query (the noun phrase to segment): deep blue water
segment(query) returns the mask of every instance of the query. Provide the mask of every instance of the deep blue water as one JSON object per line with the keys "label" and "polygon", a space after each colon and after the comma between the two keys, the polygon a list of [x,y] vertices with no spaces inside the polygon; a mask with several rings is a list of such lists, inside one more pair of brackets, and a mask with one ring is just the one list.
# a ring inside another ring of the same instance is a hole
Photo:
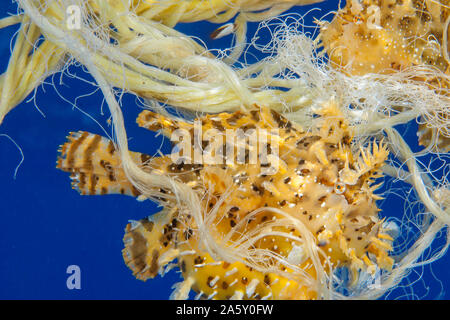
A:
{"label": "deep blue water", "polygon": [[[21,104],[8,115],[0,128],[0,134],[8,134],[21,148],[25,158],[14,179],[15,168],[21,161],[20,152],[9,139],[0,136],[0,299],[165,299],[169,297],[172,284],[180,279],[179,274],[173,271],[163,278],[159,277],[145,283],[135,279],[124,263],[121,254],[124,228],[129,219],[139,219],[159,211],[156,205],[148,201],[141,203],[132,198],[114,195],[83,197],[71,189],[68,174],[55,169],[58,146],[63,143],[68,132],[80,130],[103,134],[98,124],[71,105],[77,97],[94,92],[93,87],[79,80],[58,75],[37,89],[35,99]],[[450,278],[448,267],[450,260],[448,255],[428,267],[416,271],[421,275],[414,275],[410,278],[416,281],[413,291],[419,297],[449,299]],[[123,106],[131,149],[152,154],[160,147],[162,140],[149,131],[137,127],[135,120],[140,110],[133,96],[124,95]],[[77,100],[77,107],[87,112],[109,131],[106,121],[109,117],[106,105],[101,113],[102,97],[98,91],[91,95]],[[209,41],[206,35],[218,27],[208,22],[179,26],[184,32],[202,37],[210,48],[226,47],[229,37],[219,41]],[[5,70],[9,56],[10,40],[17,28],[10,27],[0,31],[0,71]],[[70,290],[66,288],[67,270],[68,265],[78,265],[81,270],[81,290]],[[403,211],[403,204],[393,195],[382,203],[383,216],[398,215]],[[0,5],[0,17],[16,11],[16,6],[9,1],[3,1]],[[316,15],[320,17],[328,11],[337,8],[337,1],[328,1]],[[80,68],[71,67],[72,73],[91,81],[91,77]],[[404,289],[394,291],[388,298],[404,298]],[[304,13],[312,7],[308,6],[290,11]],[[169,152],[169,146],[166,141],[163,145],[163,152]],[[414,128],[410,128],[404,132],[413,136]],[[408,287],[408,281],[403,281],[404,285]],[[56,90],[50,83],[54,81]]]}

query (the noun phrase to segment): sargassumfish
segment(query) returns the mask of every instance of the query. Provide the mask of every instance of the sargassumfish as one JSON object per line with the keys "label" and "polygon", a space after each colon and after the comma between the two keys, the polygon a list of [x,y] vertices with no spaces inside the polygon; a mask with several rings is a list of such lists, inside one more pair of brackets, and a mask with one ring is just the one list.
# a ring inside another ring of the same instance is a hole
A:
{"label": "sargassumfish", "polygon": [[[153,193],[143,195],[127,178],[113,142],[101,136],[84,132],[71,133],[66,143],[61,146],[57,167],[71,173],[73,188],[86,195],[121,194],[137,197],[149,197],[160,202],[165,207],[162,211],[147,218],[129,223],[126,227],[123,254],[125,262],[139,280],[147,280],[174,267],[180,268],[184,281],[176,285],[172,298],[187,298],[192,288],[197,294],[197,298],[222,299],[320,299],[318,287],[320,280],[316,267],[319,263],[328,277],[334,268],[346,267],[351,271],[353,282],[357,281],[361,269],[373,274],[377,268],[390,269],[394,262],[389,255],[393,238],[383,230],[383,222],[378,215],[375,179],[381,175],[379,171],[389,153],[381,141],[352,152],[352,132],[335,103],[330,102],[318,111],[313,128],[306,130],[267,107],[255,107],[251,110],[201,116],[197,119],[203,132],[215,128],[216,135],[200,141],[201,151],[214,144],[223,161],[215,164],[174,162],[170,155],[151,157],[143,153],[131,152],[132,159],[145,171],[165,175],[187,184],[196,192],[201,200],[204,220],[217,242],[236,253],[235,261],[213,258],[207,251],[198,232],[199,227],[191,213],[180,207],[170,188],[155,189]],[[263,147],[272,152],[275,147],[280,164],[277,170],[269,173],[266,169],[272,165],[258,157],[254,163],[249,162],[250,153],[259,148],[247,140],[240,144],[222,138],[229,132],[238,129],[263,131],[267,134]],[[192,155],[195,151],[194,124],[170,118],[145,110],[137,118],[138,125],[155,131],[160,130],[167,137],[180,128],[188,132],[192,143]],[[238,148],[244,150],[244,163],[237,162]],[[312,250],[316,250],[318,258],[314,260]],[[233,151],[231,156],[225,151]]]}

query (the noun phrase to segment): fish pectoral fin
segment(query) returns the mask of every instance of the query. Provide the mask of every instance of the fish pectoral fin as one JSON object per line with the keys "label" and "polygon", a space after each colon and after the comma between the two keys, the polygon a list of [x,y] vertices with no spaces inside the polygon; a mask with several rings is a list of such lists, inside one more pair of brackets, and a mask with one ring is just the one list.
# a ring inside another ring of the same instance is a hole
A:
{"label": "fish pectoral fin", "polygon": [[[71,132],[66,143],[63,144],[59,150],[59,154],[56,167],[63,171],[71,173],[72,187],[83,195],[123,194],[137,197],[141,193],[133,186],[126,176],[121,163],[121,159],[113,142],[105,137],[87,132],[80,131],[78,132]],[[140,164],[150,157],[146,155],[137,153],[132,153],[134,160]]]}

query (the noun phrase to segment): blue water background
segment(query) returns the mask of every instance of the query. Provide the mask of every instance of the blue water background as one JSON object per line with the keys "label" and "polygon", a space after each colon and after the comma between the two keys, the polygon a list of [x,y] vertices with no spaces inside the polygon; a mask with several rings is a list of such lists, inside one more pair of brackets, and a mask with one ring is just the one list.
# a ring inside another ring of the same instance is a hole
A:
{"label": "blue water background", "polygon": [[[123,262],[122,253],[124,228],[129,219],[139,219],[159,211],[156,205],[148,201],[141,203],[132,198],[117,195],[99,196],[81,196],[71,188],[68,174],[55,169],[58,146],[63,143],[68,132],[81,130],[103,134],[98,124],[71,105],[78,96],[94,94],[77,99],[76,105],[89,114],[110,132],[107,122],[109,114],[101,94],[90,85],[79,80],[57,75],[38,88],[34,99],[22,103],[8,115],[0,128],[0,134],[8,134],[21,148],[25,158],[14,178],[14,172],[21,159],[21,154],[14,144],[5,137],[0,137],[0,299],[167,299],[171,291],[171,285],[180,280],[180,274],[173,271],[163,278],[158,277],[145,283],[134,278]],[[430,267],[420,268],[407,280],[401,282],[405,287],[395,291],[386,298],[449,299],[450,282],[448,267],[450,259],[448,254]],[[135,120],[140,110],[133,95],[125,95],[122,100],[124,113],[132,150],[153,154],[162,145],[162,152],[170,151],[168,143],[147,130],[137,127]],[[192,24],[184,24],[177,27],[184,32],[201,37],[210,48],[226,48],[231,37],[213,41],[207,35],[219,26],[206,22]],[[18,27],[13,26],[0,31],[0,72],[5,71],[10,53],[11,39]],[[323,4],[296,8],[289,11],[303,14],[314,7],[322,8],[308,16],[305,22],[312,25],[312,16],[320,17],[339,6],[337,1],[328,1]],[[66,268],[70,265],[78,265],[81,270],[81,290],[69,290],[66,286]],[[400,215],[403,211],[403,202],[391,195],[382,205],[383,216]],[[0,3],[0,17],[16,12],[16,5],[8,0]],[[70,72],[90,81],[93,79],[79,67],[71,67]],[[402,129],[410,141],[415,140],[415,125]],[[249,32],[255,31],[256,24],[251,24]],[[249,60],[262,58],[256,53],[255,57],[249,56]],[[270,40],[267,34],[259,42]]]}

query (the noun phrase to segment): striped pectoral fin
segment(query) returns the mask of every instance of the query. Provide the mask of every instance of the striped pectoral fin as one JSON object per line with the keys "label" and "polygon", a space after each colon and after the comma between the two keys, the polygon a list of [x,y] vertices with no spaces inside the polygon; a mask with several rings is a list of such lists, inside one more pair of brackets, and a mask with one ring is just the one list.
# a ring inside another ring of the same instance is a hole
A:
{"label": "striped pectoral fin", "polygon": [[[57,163],[57,168],[71,173],[72,183],[73,188],[77,190],[84,195],[123,194],[133,196],[137,196],[141,193],[129,182],[121,165],[121,159],[112,141],[104,137],[86,132],[72,132],[68,137],[68,141],[60,147]],[[140,153],[132,153],[133,158],[140,164],[145,160],[150,158],[149,156],[138,154]]]}
{"label": "striped pectoral fin", "polygon": [[177,256],[177,251],[175,248],[175,240],[172,220],[177,211],[174,207],[172,210],[165,209],[158,213],[145,219],[137,221],[132,221],[126,226],[123,241],[125,246],[122,252],[123,257],[126,264],[132,271],[134,276],[139,279],[144,281],[150,278],[154,278],[161,270]]}

